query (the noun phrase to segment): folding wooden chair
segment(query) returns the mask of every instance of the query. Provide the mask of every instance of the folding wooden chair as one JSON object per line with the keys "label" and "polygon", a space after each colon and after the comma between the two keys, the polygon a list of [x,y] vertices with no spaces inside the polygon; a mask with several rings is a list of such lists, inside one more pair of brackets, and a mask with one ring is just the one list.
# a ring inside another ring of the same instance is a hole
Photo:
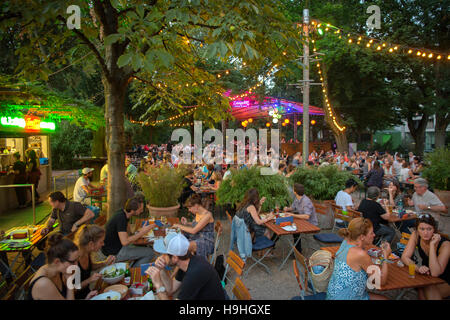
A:
{"label": "folding wooden chair", "polygon": [[232,217],[228,211],[229,210],[225,210],[227,217],[231,225],[232,221]]}
{"label": "folding wooden chair", "polygon": [[101,215],[94,221],[94,225],[95,224],[99,226],[102,226],[106,224],[107,218],[106,220],[106,215]]}
{"label": "folding wooden chair", "polygon": [[10,301],[15,300],[16,293],[19,287],[15,284],[14,284],[7,293],[3,298],[2,296],[2,300],[6,300]]}
{"label": "folding wooden chair", "polygon": [[225,271],[222,280],[222,282],[224,282],[226,278],[228,281],[233,281],[231,280],[233,279],[228,276],[228,271],[230,270],[230,266],[238,276],[241,276],[243,272],[244,266],[245,268],[245,263],[235,252],[230,250],[227,257],[226,262]]}
{"label": "folding wooden chair", "polygon": [[210,260],[210,264],[214,264],[217,254],[218,248],[220,244],[220,241],[223,229],[222,225],[220,221],[216,221],[215,226],[216,237],[215,239],[214,252],[212,256],[211,254]]}
{"label": "folding wooden chair", "polygon": [[332,203],[331,206],[333,210],[334,218],[335,218],[334,225],[332,231],[333,231],[337,228],[335,227],[341,228],[346,227],[353,217],[352,216],[348,209],[346,214],[343,213],[342,207]]}
{"label": "folding wooden chair", "polygon": [[235,296],[237,300],[251,300],[251,296],[248,290],[243,283],[239,277],[237,277],[236,280],[235,284],[232,290],[232,294],[233,293],[231,300],[232,298],[232,301]]}

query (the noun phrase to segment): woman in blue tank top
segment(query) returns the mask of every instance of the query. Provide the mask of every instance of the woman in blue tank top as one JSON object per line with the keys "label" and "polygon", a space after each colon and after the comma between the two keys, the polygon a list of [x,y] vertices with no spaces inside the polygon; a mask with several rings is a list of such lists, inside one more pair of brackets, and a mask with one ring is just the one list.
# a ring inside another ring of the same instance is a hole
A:
{"label": "woman in blue tank top", "polygon": [[[373,265],[371,258],[367,253],[367,249],[372,243],[375,236],[373,230],[373,226],[370,220],[360,217],[352,220],[347,228],[339,231],[340,235],[345,238],[336,254],[334,269],[328,285],[327,295],[326,300],[370,300],[387,299],[383,296],[367,292],[368,268]],[[380,285],[385,284],[388,276],[388,269],[386,263],[383,263],[381,270],[381,276]],[[391,252],[389,244],[384,247],[383,253],[385,258],[389,256]]]}

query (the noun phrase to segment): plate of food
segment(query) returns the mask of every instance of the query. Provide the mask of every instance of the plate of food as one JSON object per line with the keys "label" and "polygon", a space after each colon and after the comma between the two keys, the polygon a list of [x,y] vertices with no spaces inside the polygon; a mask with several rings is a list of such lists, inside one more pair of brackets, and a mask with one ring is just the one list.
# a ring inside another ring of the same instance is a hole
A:
{"label": "plate of food", "polygon": [[120,284],[115,284],[117,285],[112,285],[104,289],[104,293],[114,291],[112,292],[117,292],[121,294],[121,299],[123,299],[126,295],[128,291],[128,287],[124,285]]}
{"label": "plate of food", "polygon": [[29,241],[16,241],[12,240],[8,242],[8,247],[11,248],[24,248],[30,246],[32,243]]}
{"label": "plate of food", "polygon": [[105,267],[101,270],[100,269],[100,273],[102,276],[103,281],[104,281],[109,284],[115,284],[119,282],[124,278],[126,270],[126,263],[115,263],[115,264]]}
{"label": "plate of food", "polygon": [[113,291],[110,291],[97,295],[90,299],[91,300],[119,300],[121,299],[121,295],[119,292]]}

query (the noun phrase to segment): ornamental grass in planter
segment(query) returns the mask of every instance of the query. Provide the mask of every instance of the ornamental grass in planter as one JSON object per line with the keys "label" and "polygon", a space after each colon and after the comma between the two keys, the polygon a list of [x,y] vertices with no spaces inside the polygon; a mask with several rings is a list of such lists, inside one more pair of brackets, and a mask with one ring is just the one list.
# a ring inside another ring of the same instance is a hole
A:
{"label": "ornamental grass in planter", "polygon": [[184,178],[185,172],[185,168],[171,168],[167,166],[160,166],[162,167],[151,168],[148,175],[144,173],[140,173],[137,178],[147,201],[150,214],[154,216],[162,216],[160,215],[172,216],[176,215],[180,206],[178,200],[181,195],[185,183]]}
{"label": "ornamental grass in planter", "polygon": [[259,192],[260,198],[266,197],[266,201],[263,204],[261,212],[267,212],[274,209],[277,202],[281,208],[291,205],[292,200],[285,182],[286,178],[278,174],[272,175],[261,175],[260,172],[261,167],[252,167],[238,170],[232,170],[231,176],[222,182],[217,192],[217,203],[221,205],[230,204],[236,204],[236,205],[242,201],[247,191],[252,188],[256,188]]}

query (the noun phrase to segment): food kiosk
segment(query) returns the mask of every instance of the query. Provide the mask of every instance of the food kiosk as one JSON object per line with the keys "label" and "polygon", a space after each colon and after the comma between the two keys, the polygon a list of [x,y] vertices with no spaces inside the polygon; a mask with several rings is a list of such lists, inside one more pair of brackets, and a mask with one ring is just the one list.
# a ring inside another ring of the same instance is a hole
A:
{"label": "food kiosk", "polygon": [[[22,117],[0,115],[0,185],[12,185],[14,180],[14,174],[12,168],[15,161],[14,153],[18,152],[21,156],[20,160],[25,161],[25,155],[28,150],[34,150],[39,160],[41,175],[37,191],[40,194],[45,193],[51,189],[51,182],[52,174],[50,141],[51,133],[55,131],[56,125],[54,121],[36,116],[30,115]],[[10,209],[17,208],[18,204],[14,188],[0,188],[0,214]],[[31,198],[31,193],[27,192],[29,201]]]}

